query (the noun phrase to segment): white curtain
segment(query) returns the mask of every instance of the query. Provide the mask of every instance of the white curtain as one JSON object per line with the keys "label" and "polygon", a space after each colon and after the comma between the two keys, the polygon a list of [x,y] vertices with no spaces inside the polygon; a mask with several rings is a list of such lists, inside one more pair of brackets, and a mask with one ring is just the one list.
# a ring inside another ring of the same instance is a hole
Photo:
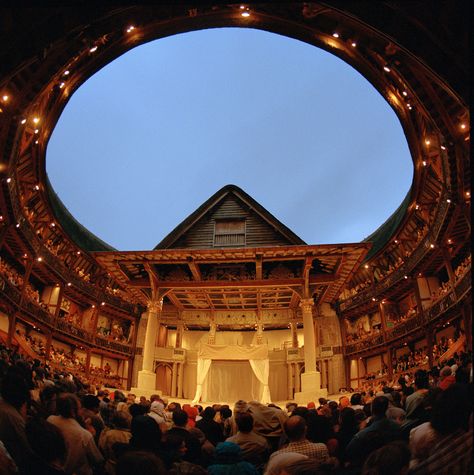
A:
{"label": "white curtain", "polygon": [[[212,360],[244,360],[249,361],[254,374],[263,387],[260,400],[264,405],[271,402],[269,386],[269,370],[268,345],[213,345],[201,343],[198,352],[197,368],[196,391],[193,402],[195,404],[200,401],[203,394],[203,385],[210,368]],[[236,378],[239,380],[224,383],[228,385],[231,384],[232,388],[243,388],[241,378]],[[206,396],[209,398],[208,390]]]}
{"label": "white curtain", "polygon": [[249,401],[254,400],[259,401],[262,391],[262,385],[253,372],[248,361],[213,360],[207,376],[203,384],[202,397],[202,401],[213,401],[223,403],[227,403],[232,407],[237,400],[241,399]]}
{"label": "white curtain", "polygon": [[202,392],[202,386],[210,368],[212,359],[205,359],[199,358],[197,361],[197,369],[196,392],[193,401],[194,404],[199,402],[201,398]]}
{"label": "white curtain", "polygon": [[267,404],[271,402],[270,392],[268,383],[269,379],[269,359],[260,359],[258,360],[250,359],[249,362],[254,373],[263,386],[263,389],[260,401],[263,404]]}

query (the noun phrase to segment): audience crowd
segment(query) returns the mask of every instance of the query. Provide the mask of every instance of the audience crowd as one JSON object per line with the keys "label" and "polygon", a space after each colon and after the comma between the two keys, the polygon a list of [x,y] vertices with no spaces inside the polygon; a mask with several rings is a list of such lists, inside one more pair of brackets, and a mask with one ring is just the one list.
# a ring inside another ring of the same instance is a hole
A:
{"label": "audience crowd", "polygon": [[283,409],[273,404],[264,405],[255,401],[237,401],[232,407],[217,404],[206,407],[167,401],[164,397],[152,395],[149,399],[117,390],[111,393],[67,371],[62,371],[20,355],[17,350],[0,344],[0,474],[77,474],[81,475],[232,474],[302,475],[309,474],[467,474],[472,472],[472,368],[471,354],[458,354],[442,368],[418,369],[411,378],[405,375],[372,390],[343,395],[334,400],[320,399],[305,406],[289,403]]}

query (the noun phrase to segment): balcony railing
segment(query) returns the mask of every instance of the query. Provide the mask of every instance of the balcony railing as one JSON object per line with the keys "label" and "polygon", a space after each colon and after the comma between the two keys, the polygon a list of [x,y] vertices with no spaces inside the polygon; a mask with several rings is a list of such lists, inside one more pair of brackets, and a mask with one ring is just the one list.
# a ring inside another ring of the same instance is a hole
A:
{"label": "balcony railing", "polygon": [[[445,295],[430,307],[424,310],[425,322],[421,315],[417,314],[408,320],[405,321],[393,328],[386,331],[385,340],[383,338],[383,334],[376,338],[382,337],[381,343],[387,344],[405,336],[422,327],[423,324],[437,319],[445,312],[457,303],[466,293],[471,287],[471,273],[470,270],[455,284],[455,289]],[[345,354],[347,355],[363,351],[378,345],[373,336],[345,346]]]}
{"label": "balcony railing", "polygon": [[404,278],[404,276],[410,274],[427,253],[432,251],[430,244],[437,241],[438,236],[449,208],[449,205],[444,196],[440,199],[440,204],[438,208],[438,212],[431,228],[431,232],[419,242],[417,247],[404,263],[381,281],[377,283],[373,287],[363,290],[357,294],[340,302],[340,310],[345,311],[369,300],[379,294],[384,292],[397,282]]}
{"label": "balcony railing", "polygon": [[53,331],[57,331],[81,341],[86,344],[93,345],[116,352],[122,353],[128,355],[132,355],[132,345],[119,342],[95,335],[82,328],[60,319],[54,324],[54,319],[52,315],[38,304],[29,300],[24,300],[20,308],[20,299],[21,291],[0,276],[0,297],[3,297],[14,303],[21,311],[29,315],[36,320],[45,324]]}

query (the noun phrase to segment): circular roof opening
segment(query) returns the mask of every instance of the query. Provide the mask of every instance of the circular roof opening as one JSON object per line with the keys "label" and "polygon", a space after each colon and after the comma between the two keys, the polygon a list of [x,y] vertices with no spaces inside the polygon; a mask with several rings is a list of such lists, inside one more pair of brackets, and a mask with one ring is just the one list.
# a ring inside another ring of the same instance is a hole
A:
{"label": "circular roof opening", "polygon": [[217,190],[230,183],[239,186],[305,241],[312,244],[360,241],[381,225],[401,203],[412,182],[413,166],[404,133],[397,117],[386,101],[364,77],[337,57],[305,43],[265,31],[235,28],[219,28],[182,34],[151,42],[133,49],[102,69],[81,86],[69,101],[51,137],[47,152],[47,171],[54,189],[71,213],[94,234],[120,250],[151,249]]}

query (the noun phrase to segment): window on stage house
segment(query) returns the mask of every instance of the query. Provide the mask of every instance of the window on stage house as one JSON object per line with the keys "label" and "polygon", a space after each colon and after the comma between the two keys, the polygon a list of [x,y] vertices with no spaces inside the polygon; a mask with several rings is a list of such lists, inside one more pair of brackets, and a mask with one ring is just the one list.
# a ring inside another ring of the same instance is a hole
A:
{"label": "window on stage house", "polygon": [[245,246],[246,231],[245,226],[245,219],[234,220],[215,220],[214,245],[216,247],[234,247]]}

